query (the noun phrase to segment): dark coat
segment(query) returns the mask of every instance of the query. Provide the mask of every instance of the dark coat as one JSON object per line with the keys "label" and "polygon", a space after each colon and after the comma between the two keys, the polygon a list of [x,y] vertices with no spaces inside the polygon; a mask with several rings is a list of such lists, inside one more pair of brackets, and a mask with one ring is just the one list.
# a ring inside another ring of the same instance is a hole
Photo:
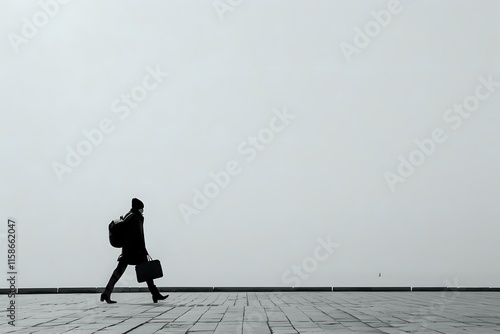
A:
{"label": "dark coat", "polygon": [[118,261],[123,261],[130,265],[135,265],[147,261],[147,257],[148,253],[146,249],[145,242],[143,225],[144,223],[144,217],[140,212],[131,210],[131,214],[123,223],[125,232],[124,245],[122,248],[122,254],[119,256]]}

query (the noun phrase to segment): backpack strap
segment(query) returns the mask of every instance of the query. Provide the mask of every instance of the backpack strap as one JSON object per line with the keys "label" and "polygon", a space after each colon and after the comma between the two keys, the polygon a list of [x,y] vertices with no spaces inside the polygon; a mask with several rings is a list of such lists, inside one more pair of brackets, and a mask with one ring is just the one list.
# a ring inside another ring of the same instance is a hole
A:
{"label": "backpack strap", "polygon": [[130,211],[123,217],[122,222],[123,222],[134,214],[134,212]]}

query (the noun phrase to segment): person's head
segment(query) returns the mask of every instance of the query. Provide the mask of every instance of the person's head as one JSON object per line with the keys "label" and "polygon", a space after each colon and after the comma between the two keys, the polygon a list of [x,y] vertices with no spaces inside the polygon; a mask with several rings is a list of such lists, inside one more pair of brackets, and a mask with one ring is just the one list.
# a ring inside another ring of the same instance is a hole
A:
{"label": "person's head", "polygon": [[132,211],[138,212],[142,213],[144,209],[144,205],[142,201],[136,198],[133,198],[132,201]]}

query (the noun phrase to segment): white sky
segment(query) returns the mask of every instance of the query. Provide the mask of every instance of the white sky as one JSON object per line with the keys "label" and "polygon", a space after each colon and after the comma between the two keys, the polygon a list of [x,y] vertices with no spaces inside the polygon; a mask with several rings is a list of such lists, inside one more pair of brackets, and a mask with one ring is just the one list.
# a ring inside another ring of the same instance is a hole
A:
{"label": "white sky", "polygon": [[[500,83],[499,1],[400,1],[388,24],[348,61],[340,49],[343,42],[355,46],[356,28],[377,27],[372,11],[387,11],[390,1],[273,0],[235,1],[232,9],[219,14],[211,1],[72,1],[58,7],[44,25],[16,46],[35,18],[43,20],[39,1],[9,1],[0,3],[0,71],[1,233],[6,233],[7,216],[18,220],[19,287],[105,286],[120,250],[112,248],[107,241],[107,223],[128,211],[132,196],[145,202],[145,232],[149,253],[162,261],[165,277],[156,282],[161,286],[291,286],[291,266],[311,264],[320,237],[341,245],[300,280],[300,286],[443,286],[446,279],[467,286],[498,286],[500,271],[496,265],[500,247],[499,207],[500,87],[478,89],[484,98],[456,130],[443,117],[446,110],[474,95],[482,77]],[[193,187],[201,190],[210,180],[209,173],[223,170],[234,159],[242,170],[187,225],[178,206],[193,205]],[[399,155],[408,158],[417,147],[414,140],[430,138],[434,129],[441,128],[446,138],[392,193],[384,174],[398,172]],[[56,161],[64,165],[68,147],[75,149],[85,138],[82,131],[97,128],[104,118],[115,126],[80,164],[59,181],[51,165]],[[276,111],[285,109],[296,117],[248,163],[237,147],[268,126]],[[142,84],[150,68],[170,73],[125,117],[111,108],[114,101]],[[118,285],[136,285],[132,266]],[[6,254],[4,239],[0,250]]]}

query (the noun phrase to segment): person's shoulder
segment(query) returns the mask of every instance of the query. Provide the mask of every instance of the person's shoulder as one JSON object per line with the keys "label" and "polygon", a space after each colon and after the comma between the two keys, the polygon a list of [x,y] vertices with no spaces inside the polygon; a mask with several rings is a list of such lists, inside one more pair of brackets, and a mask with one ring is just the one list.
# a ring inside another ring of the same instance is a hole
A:
{"label": "person's shoulder", "polygon": [[143,221],[144,219],[143,215],[140,213],[136,212],[132,212],[130,216],[130,220],[137,221]]}
{"label": "person's shoulder", "polygon": [[123,216],[123,222],[127,224],[127,225],[134,222],[137,218],[136,217],[136,213],[129,211],[128,213]]}

